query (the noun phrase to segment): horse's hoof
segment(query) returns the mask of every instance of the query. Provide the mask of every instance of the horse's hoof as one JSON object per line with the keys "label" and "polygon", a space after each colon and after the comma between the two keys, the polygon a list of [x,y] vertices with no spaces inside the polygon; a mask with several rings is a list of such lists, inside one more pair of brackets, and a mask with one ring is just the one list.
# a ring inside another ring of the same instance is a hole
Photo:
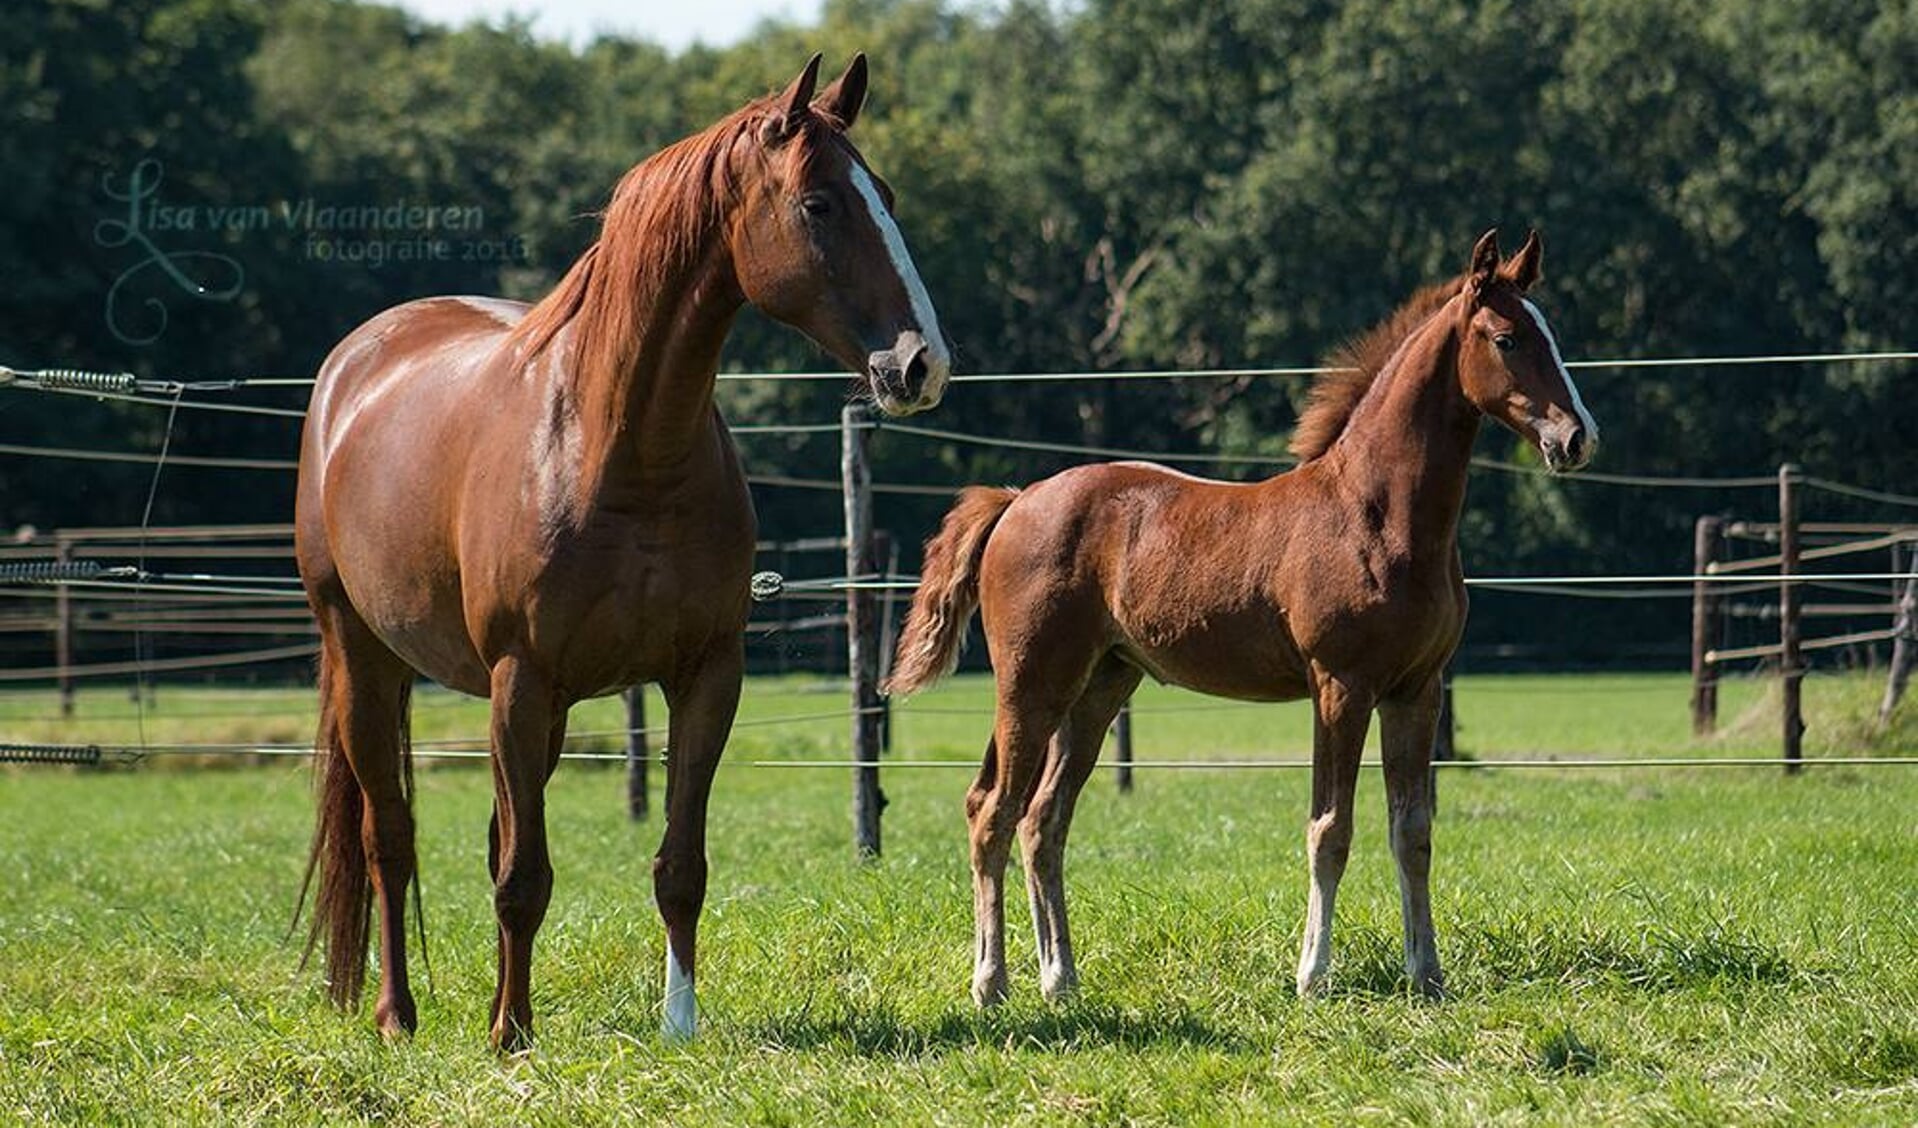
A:
{"label": "horse's hoof", "polygon": [[1002,974],[995,977],[975,978],[971,992],[973,1000],[979,1009],[993,1009],[1006,1002],[1009,992],[1006,977]]}
{"label": "horse's hoof", "polygon": [[389,1043],[408,1040],[417,1030],[417,1017],[415,1009],[410,1000],[391,1003],[383,1001],[376,1005],[375,1012],[376,1025],[383,1038]]}
{"label": "horse's hoof", "polygon": [[1041,983],[1041,994],[1046,1003],[1054,1005],[1063,1005],[1069,1003],[1079,996],[1079,984],[1076,978],[1062,977],[1058,980]]}
{"label": "horse's hoof", "polygon": [[1410,975],[1414,991],[1426,999],[1434,1002],[1443,1001],[1447,995],[1444,974],[1436,969],[1429,973]]}

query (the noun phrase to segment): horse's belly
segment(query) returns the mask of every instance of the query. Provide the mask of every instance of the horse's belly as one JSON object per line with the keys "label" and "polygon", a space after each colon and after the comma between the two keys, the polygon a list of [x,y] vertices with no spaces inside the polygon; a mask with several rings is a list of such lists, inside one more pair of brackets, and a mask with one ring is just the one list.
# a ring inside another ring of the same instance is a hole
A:
{"label": "horse's belly", "polygon": [[1292,700],[1308,695],[1304,660],[1282,633],[1267,625],[1236,622],[1202,626],[1158,639],[1134,636],[1123,648],[1129,660],[1161,682],[1212,695],[1243,700],[1270,701]]}

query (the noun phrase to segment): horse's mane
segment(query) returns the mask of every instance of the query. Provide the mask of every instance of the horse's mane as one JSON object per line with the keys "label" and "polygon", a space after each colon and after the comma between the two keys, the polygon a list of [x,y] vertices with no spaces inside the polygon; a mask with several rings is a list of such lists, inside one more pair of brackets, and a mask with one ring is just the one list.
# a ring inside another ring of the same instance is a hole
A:
{"label": "horse's mane", "polygon": [[[677,142],[635,165],[619,180],[602,215],[601,232],[548,295],[534,305],[507,336],[506,347],[523,346],[527,358],[537,354],[570,324],[575,327],[573,366],[576,378],[587,381],[608,377],[632,359],[651,309],[643,306],[643,297],[659,294],[667,279],[690,263],[727,202],[739,195],[738,174],[730,153],[763,122],[775,99],[770,95],[745,106],[700,132]],[[803,166],[817,150],[811,136],[838,125],[829,115],[809,110],[778,153],[795,164],[793,175],[803,175]]]}
{"label": "horse's mane", "polygon": [[1321,373],[1314,381],[1289,445],[1290,452],[1303,463],[1323,455],[1342,433],[1357,406],[1405,339],[1457,293],[1465,280],[1461,277],[1424,287],[1386,319],[1336,349],[1328,359],[1328,365],[1338,370]]}

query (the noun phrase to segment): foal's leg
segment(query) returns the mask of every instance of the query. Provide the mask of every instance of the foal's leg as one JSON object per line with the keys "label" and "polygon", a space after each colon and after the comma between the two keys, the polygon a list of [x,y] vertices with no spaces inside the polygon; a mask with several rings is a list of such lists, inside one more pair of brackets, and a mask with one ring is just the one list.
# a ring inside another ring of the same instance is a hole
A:
{"label": "foal's leg", "polygon": [[417,1027],[417,1012],[408,979],[405,931],[405,893],[415,874],[414,821],[404,789],[402,740],[413,672],[383,644],[350,607],[333,606],[320,613],[325,661],[329,663],[332,712],[338,727],[339,750],[346,758],[363,793],[360,834],[379,917],[380,987],[374,1013],[379,1030],[389,1038],[412,1033]]}
{"label": "foal's leg", "polygon": [[1008,991],[1004,947],[1003,882],[1016,822],[1024,809],[1046,759],[1047,746],[1066,709],[1065,705],[1042,706],[1030,700],[1016,684],[1009,684],[1010,674],[1003,674],[994,731],[979,775],[966,799],[975,899],[975,968],[971,992],[977,1005],[988,1008],[1004,1001]]}
{"label": "foal's leg", "polygon": [[666,930],[666,977],[662,1034],[673,1041],[690,1038],[696,1033],[695,940],[707,884],[705,845],[707,808],[712,781],[732,725],[740,694],[743,671],[743,636],[721,645],[690,665],[664,686],[669,712],[665,831],[654,865],[655,896]]}
{"label": "foal's leg", "polygon": [[1401,894],[1406,976],[1415,989],[1435,998],[1443,993],[1443,981],[1432,922],[1428,881],[1431,856],[1432,793],[1430,786],[1430,760],[1440,711],[1441,683],[1436,679],[1407,698],[1380,704],[1384,774],[1387,794],[1391,840],[1398,870]]}
{"label": "foal's leg", "polygon": [[1316,705],[1311,810],[1307,841],[1311,886],[1297,979],[1299,995],[1309,995],[1321,984],[1330,965],[1335,896],[1347,862],[1353,831],[1353,794],[1373,702],[1370,694],[1346,684],[1315,664],[1314,671]]}
{"label": "foal's leg", "polygon": [[1053,739],[1045,771],[1018,827],[1038,950],[1041,992],[1048,1001],[1058,1001],[1076,991],[1078,978],[1070,944],[1063,877],[1064,850],[1077,798],[1095,765],[1109,725],[1142,678],[1141,670],[1115,655],[1108,655],[1099,662],[1086,688]]}
{"label": "foal's leg", "polygon": [[490,1038],[497,1049],[510,1053],[528,1049],[531,1039],[530,971],[533,942],[550,900],[552,878],[544,816],[544,789],[553,767],[556,731],[563,734],[564,707],[543,675],[515,656],[501,659],[492,670],[492,760],[498,840],[495,870],[495,906],[499,927],[500,966]]}

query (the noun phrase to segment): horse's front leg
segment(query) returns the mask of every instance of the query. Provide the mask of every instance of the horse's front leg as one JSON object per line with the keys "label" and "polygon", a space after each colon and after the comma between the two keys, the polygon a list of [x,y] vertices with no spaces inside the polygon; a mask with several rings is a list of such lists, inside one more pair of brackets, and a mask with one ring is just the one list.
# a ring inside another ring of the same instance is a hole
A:
{"label": "horse's front leg", "polygon": [[1335,896],[1348,859],[1353,830],[1353,795],[1374,699],[1369,692],[1345,682],[1314,663],[1315,713],[1311,814],[1306,836],[1311,885],[1297,980],[1299,995],[1309,995],[1322,984],[1331,960]]}
{"label": "horse's front leg", "polygon": [[497,662],[492,672],[492,765],[495,781],[496,848],[488,849],[495,880],[495,906],[499,929],[499,968],[491,1030],[491,1041],[501,1052],[514,1053],[531,1046],[530,968],[533,942],[550,900],[552,877],[544,817],[544,790],[563,740],[565,709],[548,680],[529,663],[512,655]]}
{"label": "horse's front leg", "polygon": [[654,866],[655,897],[666,929],[666,971],[662,1033],[670,1040],[688,1039],[696,1033],[695,955],[696,935],[707,884],[705,841],[707,808],[713,778],[731,728],[739,699],[743,672],[743,635],[720,644],[681,670],[663,687],[669,710],[666,825]]}
{"label": "horse's front leg", "polygon": [[1434,803],[1430,782],[1430,761],[1439,718],[1442,691],[1441,680],[1436,677],[1407,698],[1381,703],[1382,754],[1393,850],[1397,864],[1401,894],[1406,976],[1415,989],[1433,998],[1443,994],[1443,980],[1432,921],[1428,882],[1431,858],[1431,829]]}

